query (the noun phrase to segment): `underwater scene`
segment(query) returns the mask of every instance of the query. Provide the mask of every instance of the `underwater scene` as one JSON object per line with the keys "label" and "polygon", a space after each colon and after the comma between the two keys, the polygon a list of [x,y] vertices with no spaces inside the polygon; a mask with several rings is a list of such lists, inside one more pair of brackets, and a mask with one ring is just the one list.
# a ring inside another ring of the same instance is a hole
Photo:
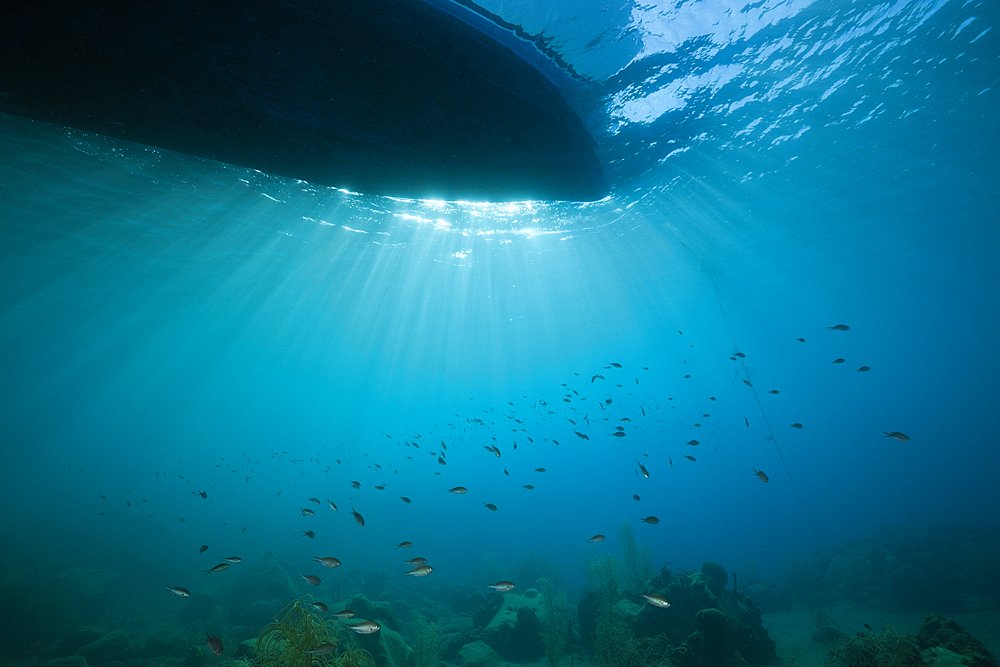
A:
{"label": "underwater scene", "polygon": [[[0,667],[905,667],[996,667],[1000,648],[1000,390],[996,365],[1000,317],[1000,4],[993,0],[561,0],[547,2],[404,0],[214,3],[160,13],[204,32],[171,56],[150,9],[132,46],[102,46],[84,81],[68,70],[83,43],[53,38],[44,71],[25,74],[47,48],[36,32],[64,11],[84,11],[69,32],[147,4],[65,0],[41,21],[6,17],[0,39]],[[275,38],[285,16],[314,40],[338,30],[321,51]],[[220,73],[212,89],[194,87],[181,53]],[[285,93],[320,81],[312,108]],[[245,48],[259,70],[229,75]],[[240,26],[231,44],[204,38]],[[150,59],[145,70],[109,49]]]}

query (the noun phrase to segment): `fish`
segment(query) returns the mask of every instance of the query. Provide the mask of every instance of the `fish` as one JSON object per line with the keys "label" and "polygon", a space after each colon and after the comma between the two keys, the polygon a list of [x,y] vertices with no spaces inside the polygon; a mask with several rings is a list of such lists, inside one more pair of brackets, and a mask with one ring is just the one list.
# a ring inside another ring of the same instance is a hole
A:
{"label": "fish", "polygon": [[769,480],[769,478],[763,471],[754,469],[754,473],[762,482],[767,483]]}
{"label": "fish", "polygon": [[623,431],[617,431],[611,434],[611,435],[615,437],[625,437],[627,434]]}
{"label": "fish", "polygon": [[654,516],[649,516],[641,519],[640,521],[651,525],[658,524],[660,520]]}
{"label": "fish", "polygon": [[633,498],[635,501],[639,501],[640,500],[640,496],[637,494],[633,494]]}
{"label": "fish", "polygon": [[867,372],[871,370],[872,369],[868,366],[862,366],[855,370],[858,372]]}
{"label": "fish", "polygon": [[355,489],[360,489],[361,483],[357,481],[351,481],[351,486]]}
{"label": "fish", "polygon": [[541,467],[535,469],[535,472],[542,473],[546,472],[546,469]]}
{"label": "fish", "polygon": [[612,362],[609,365],[615,368],[622,368],[622,366],[620,363]]}
{"label": "fish", "polygon": [[237,564],[242,563],[243,559],[237,556],[231,557],[223,557],[220,559],[228,563]]}
{"label": "fish", "polygon": [[873,628],[868,624],[867,623],[863,624],[866,629],[873,632]]}
{"label": "fish", "polygon": [[700,444],[698,440],[691,440],[686,443],[686,444],[692,446],[697,446]]}
{"label": "fish", "polygon": [[605,535],[599,534],[597,534],[585,541],[590,542],[601,542],[605,540],[606,539]]}
{"label": "fish", "polygon": [[797,423],[792,423],[790,426],[797,429],[802,429],[803,427],[804,426],[800,423],[796,422]]}
{"label": "fish", "polygon": [[827,330],[845,331],[846,332],[851,328],[847,325],[843,324],[838,324],[827,328]]}
{"label": "fish", "polygon": [[309,538],[313,538],[316,536],[315,535],[314,531],[310,530],[308,531],[303,531],[303,535]]}
{"label": "fish", "polygon": [[206,643],[210,651],[217,656],[221,656],[223,653],[223,646],[221,640],[216,636],[206,633],[207,637]]}
{"label": "fish", "polygon": [[176,587],[166,586],[166,589],[174,595],[180,597],[188,598],[191,596],[190,591],[184,588],[180,587]]}
{"label": "fish", "polygon": [[312,655],[326,655],[333,652],[336,648],[336,645],[332,643],[324,643],[314,649],[304,651],[304,653]]}
{"label": "fish", "polygon": [[671,468],[675,467],[674,466],[672,459],[668,454],[668,461]]}
{"label": "fish", "polygon": [[845,362],[846,360],[843,358],[837,358],[830,363],[835,364],[841,364]]}
{"label": "fish", "polygon": [[693,462],[697,462],[696,461],[695,457],[687,455],[684,455],[684,459],[685,458]]}
{"label": "fish", "polygon": [[743,379],[744,384],[749,387],[752,387],[752,384],[747,380]]}
{"label": "fish", "polygon": [[199,550],[199,553],[203,553],[209,549],[209,546],[207,545],[202,545]]}
{"label": "fish", "polygon": [[328,503],[332,510],[337,511],[338,511],[337,505],[332,501],[328,499]]}
{"label": "fish", "polygon": [[484,506],[491,511],[497,511],[497,506],[491,503],[484,503]]}
{"label": "fish", "polygon": [[454,494],[459,495],[467,493],[468,489],[465,487],[457,486],[450,489],[447,489],[446,492]]}
{"label": "fish", "polygon": [[604,378],[602,375],[596,374],[594,375],[593,375],[591,379],[591,383],[593,383],[598,378],[603,380]]}
{"label": "fish", "polygon": [[[504,469],[504,474],[505,476],[509,476],[509,471],[508,473],[506,466]],[[516,447],[516,442],[515,445]]]}
{"label": "fish", "polygon": [[359,526],[365,526],[365,521],[362,515],[354,510],[353,506],[351,512],[351,513]]}
{"label": "fish", "polygon": [[374,634],[380,630],[380,625],[373,621],[361,621],[363,622],[347,626],[353,631],[359,634]]}
{"label": "fish", "polygon": [[321,584],[321,581],[319,577],[315,575],[305,575],[300,572],[301,578],[306,581],[313,586],[317,586]]}
{"label": "fish", "polygon": [[433,572],[433,567],[426,565],[421,565],[410,571],[405,573],[405,575],[420,576],[426,576]]}
{"label": "fish", "polygon": [[573,432],[580,438],[584,440],[588,440],[591,439],[587,435],[577,431]]}
{"label": "fish", "polygon": [[315,511],[311,509],[305,508],[300,508],[300,511],[303,516],[313,516],[315,515]]}
{"label": "fish", "polygon": [[414,567],[418,567],[427,563],[427,559],[422,557],[417,557],[404,562]]}
{"label": "fish", "polygon": [[380,490],[385,490],[385,485],[380,485],[382,484],[374,486],[375,489]]}
{"label": "fish", "polygon": [[355,612],[349,609],[344,610],[340,611],[331,615],[337,618],[344,619],[350,619],[355,617]]}
{"label": "fish", "polygon": [[409,504],[411,503],[411,499],[407,498],[409,497],[400,496],[399,497],[404,503]]}
{"label": "fish", "polygon": [[745,424],[748,429],[749,427],[749,422],[747,417],[745,415]]}
{"label": "fish", "polygon": [[910,440],[910,437],[900,432],[888,432],[882,431],[885,435],[885,437],[889,437],[897,440],[902,442],[906,442]]}
{"label": "fish", "polygon": [[394,548],[409,548],[413,546],[412,542],[406,541],[404,541],[394,546],[396,547]]}
{"label": "fish", "polygon": [[210,573],[221,572],[229,567],[229,563],[221,563],[206,571],[205,572],[206,575]]}
{"label": "fish", "polygon": [[644,477],[648,479],[650,477],[648,472],[644,465],[637,461],[637,464],[642,475]]}
{"label": "fish", "polygon": [[656,594],[641,594],[649,603],[657,607],[664,608],[670,607],[670,603],[666,599],[660,595]]}
{"label": "fish", "polygon": [[745,358],[746,356],[744,353],[740,352],[736,352],[733,356],[740,358]]}
{"label": "fish", "polygon": [[772,394],[776,395],[780,393],[779,390],[770,390],[769,393]]}
{"label": "fish", "polygon": [[321,602],[307,602],[311,606],[317,611],[324,613],[328,611],[328,607],[325,603]]}
{"label": "fish", "polygon": [[533,490],[535,487],[533,485],[527,484],[528,485],[523,485],[523,489],[524,488],[528,490]]}
{"label": "fish", "polygon": [[324,566],[332,568],[339,567],[341,563],[338,558],[332,557],[314,557],[314,561],[319,563]]}
{"label": "fish", "polygon": [[309,501],[315,503],[313,504],[320,505],[321,503],[321,501],[317,498],[308,498]]}
{"label": "fish", "polygon": [[798,340],[796,341],[803,343],[805,342],[805,339],[801,337],[800,337],[796,339]]}
{"label": "fish", "polygon": [[502,592],[507,592],[515,588],[515,586],[512,582],[506,581],[500,581],[486,587]]}
{"label": "fish", "polygon": [[201,491],[193,491],[194,495],[197,495],[204,499],[207,499],[207,492]]}

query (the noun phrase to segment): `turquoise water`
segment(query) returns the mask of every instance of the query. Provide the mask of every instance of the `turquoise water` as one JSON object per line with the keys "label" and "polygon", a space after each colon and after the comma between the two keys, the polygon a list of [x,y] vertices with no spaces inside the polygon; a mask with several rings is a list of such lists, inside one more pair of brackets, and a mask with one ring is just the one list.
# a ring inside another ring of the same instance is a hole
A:
{"label": "turquoise water", "polygon": [[[337,555],[345,578],[381,571],[402,590],[443,580],[479,584],[486,571],[511,578],[514,561],[534,551],[558,566],[568,592],[588,587],[587,561],[618,550],[613,538],[626,519],[654,560],[689,569],[708,559],[780,580],[789,558],[899,527],[957,525],[996,529],[999,393],[994,360],[1000,313],[998,4],[987,2],[719,2],[647,5],[484,3],[486,9],[548,42],[579,78],[568,96],[595,135],[614,193],[596,204],[420,202],[366,196],[323,188],[13,117],[0,116],[0,437],[3,441],[0,538],[10,551],[55,567],[110,568],[129,575],[123,598],[157,597],[164,583],[196,589],[222,551],[253,560],[270,551],[294,567],[310,568],[313,555]],[[407,539],[436,569],[428,579],[407,578],[396,545]]]}

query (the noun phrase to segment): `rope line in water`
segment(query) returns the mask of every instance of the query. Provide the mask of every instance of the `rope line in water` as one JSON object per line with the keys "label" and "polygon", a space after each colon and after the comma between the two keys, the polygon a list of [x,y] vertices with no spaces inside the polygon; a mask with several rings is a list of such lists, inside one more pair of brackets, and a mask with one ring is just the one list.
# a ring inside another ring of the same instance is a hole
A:
{"label": "rope line in water", "polygon": [[[769,434],[770,439],[777,453],[809,526],[821,549],[823,544],[785,460],[779,446],[774,432],[770,424],[756,389],[750,381],[751,375],[744,359],[738,358],[744,373],[744,381],[751,390],[760,411]],[[720,286],[716,284],[713,276],[713,287],[716,294],[720,309],[736,351],[740,349],[736,342],[734,334],[720,297]]]}

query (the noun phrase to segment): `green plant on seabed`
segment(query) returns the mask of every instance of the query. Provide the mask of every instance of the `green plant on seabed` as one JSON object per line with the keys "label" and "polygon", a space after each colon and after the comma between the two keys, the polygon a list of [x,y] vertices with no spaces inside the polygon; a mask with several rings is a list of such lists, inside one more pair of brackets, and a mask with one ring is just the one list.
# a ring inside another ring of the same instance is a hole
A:
{"label": "green plant on seabed", "polygon": [[412,647],[414,654],[412,667],[436,667],[438,663],[439,640],[438,627],[432,622],[428,622],[421,614],[416,614],[411,628],[412,642]]}
{"label": "green plant on seabed", "polygon": [[[362,667],[375,665],[372,656],[365,651],[351,647],[342,647],[337,636],[338,629],[334,621],[323,621],[315,612],[311,611],[312,597],[307,595],[285,607],[276,620],[262,629],[255,646],[256,663],[261,667]],[[335,648],[326,654],[307,653],[325,644],[332,644]]]}

